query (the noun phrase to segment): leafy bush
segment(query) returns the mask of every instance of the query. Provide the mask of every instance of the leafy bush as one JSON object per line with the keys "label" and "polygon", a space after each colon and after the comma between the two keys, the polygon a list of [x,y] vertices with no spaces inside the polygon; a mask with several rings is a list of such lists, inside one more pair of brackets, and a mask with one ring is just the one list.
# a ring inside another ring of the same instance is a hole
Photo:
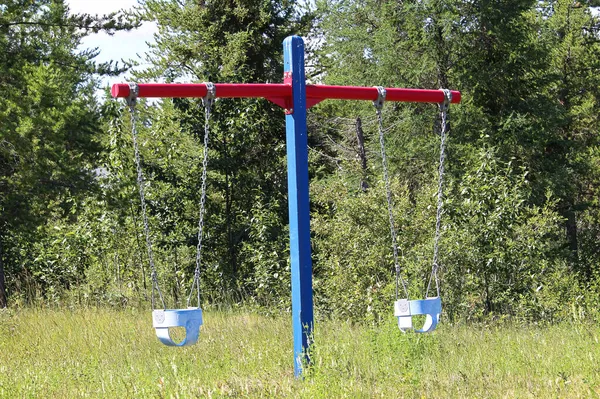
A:
{"label": "leafy bush", "polygon": [[554,290],[557,296],[565,295],[572,287],[573,280],[557,278],[567,271],[559,255],[564,248],[562,220],[554,210],[555,201],[549,193],[545,204],[541,207],[530,205],[529,198],[531,194],[527,171],[497,158],[493,148],[483,148],[466,165],[464,175],[453,182],[452,193],[448,196],[446,226],[443,243],[444,279],[444,296],[449,314],[469,320],[478,319],[485,315],[514,315],[531,319],[548,318],[557,310],[550,298],[539,295],[540,291]]}
{"label": "leafy bush", "polygon": [[[484,148],[468,162],[460,178],[450,178],[442,224],[443,229],[440,247],[440,279],[445,311],[452,320],[481,320],[488,317],[509,316],[532,321],[570,318],[570,304],[581,303],[577,299],[581,292],[576,277],[565,262],[562,219],[555,211],[555,201],[550,193],[542,207],[530,204],[530,189],[526,170],[498,159],[493,148]],[[316,303],[321,311],[352,319],[381,320],[383,315],[392,311],[395,283],[391,242],[383,183],[379,183],[365,192],[353,189],[345,178],[339,176],[314,184],[313,202],[318,211],[313,218],[315,254],[315,281]],[[399,244],[402,275],[408,282],[411,298],[423,297],[431,268],[432,245],[435,228],[435,183],[412,194],[413,202],[409,201],[408,188],[393,179],[392,185],[395,218]],[[398,295],[405,296],[401,287]]]}

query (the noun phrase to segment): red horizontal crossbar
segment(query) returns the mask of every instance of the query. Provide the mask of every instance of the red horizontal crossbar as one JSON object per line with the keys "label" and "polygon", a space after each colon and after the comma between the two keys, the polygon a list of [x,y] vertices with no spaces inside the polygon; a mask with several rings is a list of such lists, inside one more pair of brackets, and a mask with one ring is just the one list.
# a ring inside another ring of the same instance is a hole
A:
{"label": "red horizontal crossbar", "polygon": [[[292,90],[289,84],[248,84],[216,83],[215,88],[217,98],[266,98],[282,106],[291,100]],[[326,99],[361,100],[377,100],[379,91],[374,87],[311,85],[306,85],[307,104],[309,107]],[[138,97],[145,98],[160,98],[191,97],[198,98],[205,97],[207,93],[206,85],[202,83],[195,84],[159,83],[140,83]],[[386,101],[409,102],[440,103],[444,101],[444,93],[440,90],[392,88],[386,88]],[[113,85],[111,91],[112,96],[116,98],[127,98],[130,94],[129,83],[119,83]],[[461,99],[461,92],[452,90],[452,103],[459,103]]]}

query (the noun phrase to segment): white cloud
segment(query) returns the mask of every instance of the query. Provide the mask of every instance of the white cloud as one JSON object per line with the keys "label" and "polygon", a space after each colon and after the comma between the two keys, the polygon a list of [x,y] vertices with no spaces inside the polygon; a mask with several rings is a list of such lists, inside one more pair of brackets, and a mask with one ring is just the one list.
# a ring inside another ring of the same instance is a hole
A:
{"label": "white cloud", "polygon": [[[105,33],[100,33],[91,35],[84,38],[82,42],[81,48],[97,48],[101,51],[96,60],[100,62],[105,62],[111,60],[130,60],[128,59],[140,60],[148,48],[147,42],[153,42],[153,34],[158,31],[156,25],[152,23],[145,23],[138,29],[127,32],[123,31],[117,32],[112,36]],[[66,0],[72,13],[78,13],[97,14],[104,15],[124,9],[130,9],[138,4],[137,0]]]}
{"label": "white cloud", "polygon": [[[98,62],[106,62],[112,60],[118,61],[123,60],[133,60],[140,61],[143,59],[144,53],[148,51],[148,42],[154,42],[153,35],[158,30],[156,24],[152,23],[145,23],[138,29],[127,32],[123,31],[117,32],[112,36],[105,33],[93,34],[84,38],[80,47],[81,49],[92,48],[98,48],[100,52],[95,60]],[[124,9],[130,9],[139,3],[135,0],[67,0],[71,13],[76,13],[97,14],[104,15]],[[106,80],[105,84],[111,83]]]}
{"label": "white cloud", "polygon": [[136,0],[66,0],[72,13],[102,14],[106,14],[117,11],[121,9],[128,9],[138,4]]}

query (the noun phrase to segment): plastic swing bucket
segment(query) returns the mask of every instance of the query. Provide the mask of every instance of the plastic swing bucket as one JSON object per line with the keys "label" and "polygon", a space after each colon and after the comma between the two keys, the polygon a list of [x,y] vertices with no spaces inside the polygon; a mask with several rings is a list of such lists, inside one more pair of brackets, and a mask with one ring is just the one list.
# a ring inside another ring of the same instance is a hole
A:
{"label": "plastic swing bucket", "polygon": [[[401,299],[396,301],[394,305],[394,314],[398,319],[398,325],[400,330],[404,332],[411,330],[413,330],[418,333],[424,333],[433,331],[436,327],[438,323],[442,308],[440,297],[425,298],[427,299],[413,300]],[[425,315],[426,319],[422,328],[418,329],[414,329],[412,322],[412,316]]]}
{"label": "plastic swing bucket", "polygon": [[[203,323],[202,312],[201,308],[192,307],[185,309],[177,309],[153,310],[153,327],[155,328],[157,336],[162,343],[168,346],[186,346],[195,344],[198,340],[200,327]],[[186,334],[185,338],[178,344],[170,337],[169,328],[180,327],[185,328]]]}

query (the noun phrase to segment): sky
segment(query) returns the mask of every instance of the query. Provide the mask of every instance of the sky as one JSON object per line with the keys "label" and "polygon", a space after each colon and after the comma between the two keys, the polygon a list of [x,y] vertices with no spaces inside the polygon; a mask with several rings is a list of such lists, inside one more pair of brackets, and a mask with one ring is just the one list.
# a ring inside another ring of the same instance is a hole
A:
{"label": "sky", "polygon": [[[156,24],[150,23],[146,23],[136,30],[128,32],[117,32],[112,36],[102,33],[91,35],[83,39],[82,48],[100,48],[100,53],[96,59],[99,63],[111,60],[132,59],[141,61],[143,55],[148,49],[147,42],[153,42],[153,35],[157,30]],[[137,0],[67,0],[72,13],[105,14],[117,11],[121,9],[128,9],[137,5]],[[600,14],[600,7],[593,9],[594,14]]]}
{"label": "sky", "polygon": [[[153,35],[157,30],[156,24],[146,23],[138,29],[128,32],[118,32],[111,36],[105,33],[94,34],[84,38],[81,47],[84,48],[99,48],[100,54],[94,59],[98,62],[103,62],[111,60],[132,59],[141,61],[143,55],[148,49],[147,42],[153,42]],[[121,9],[128,9],[137,5],[137,0],[66,0],[72,13],[102,14],[106,14],[117,11]]]}

